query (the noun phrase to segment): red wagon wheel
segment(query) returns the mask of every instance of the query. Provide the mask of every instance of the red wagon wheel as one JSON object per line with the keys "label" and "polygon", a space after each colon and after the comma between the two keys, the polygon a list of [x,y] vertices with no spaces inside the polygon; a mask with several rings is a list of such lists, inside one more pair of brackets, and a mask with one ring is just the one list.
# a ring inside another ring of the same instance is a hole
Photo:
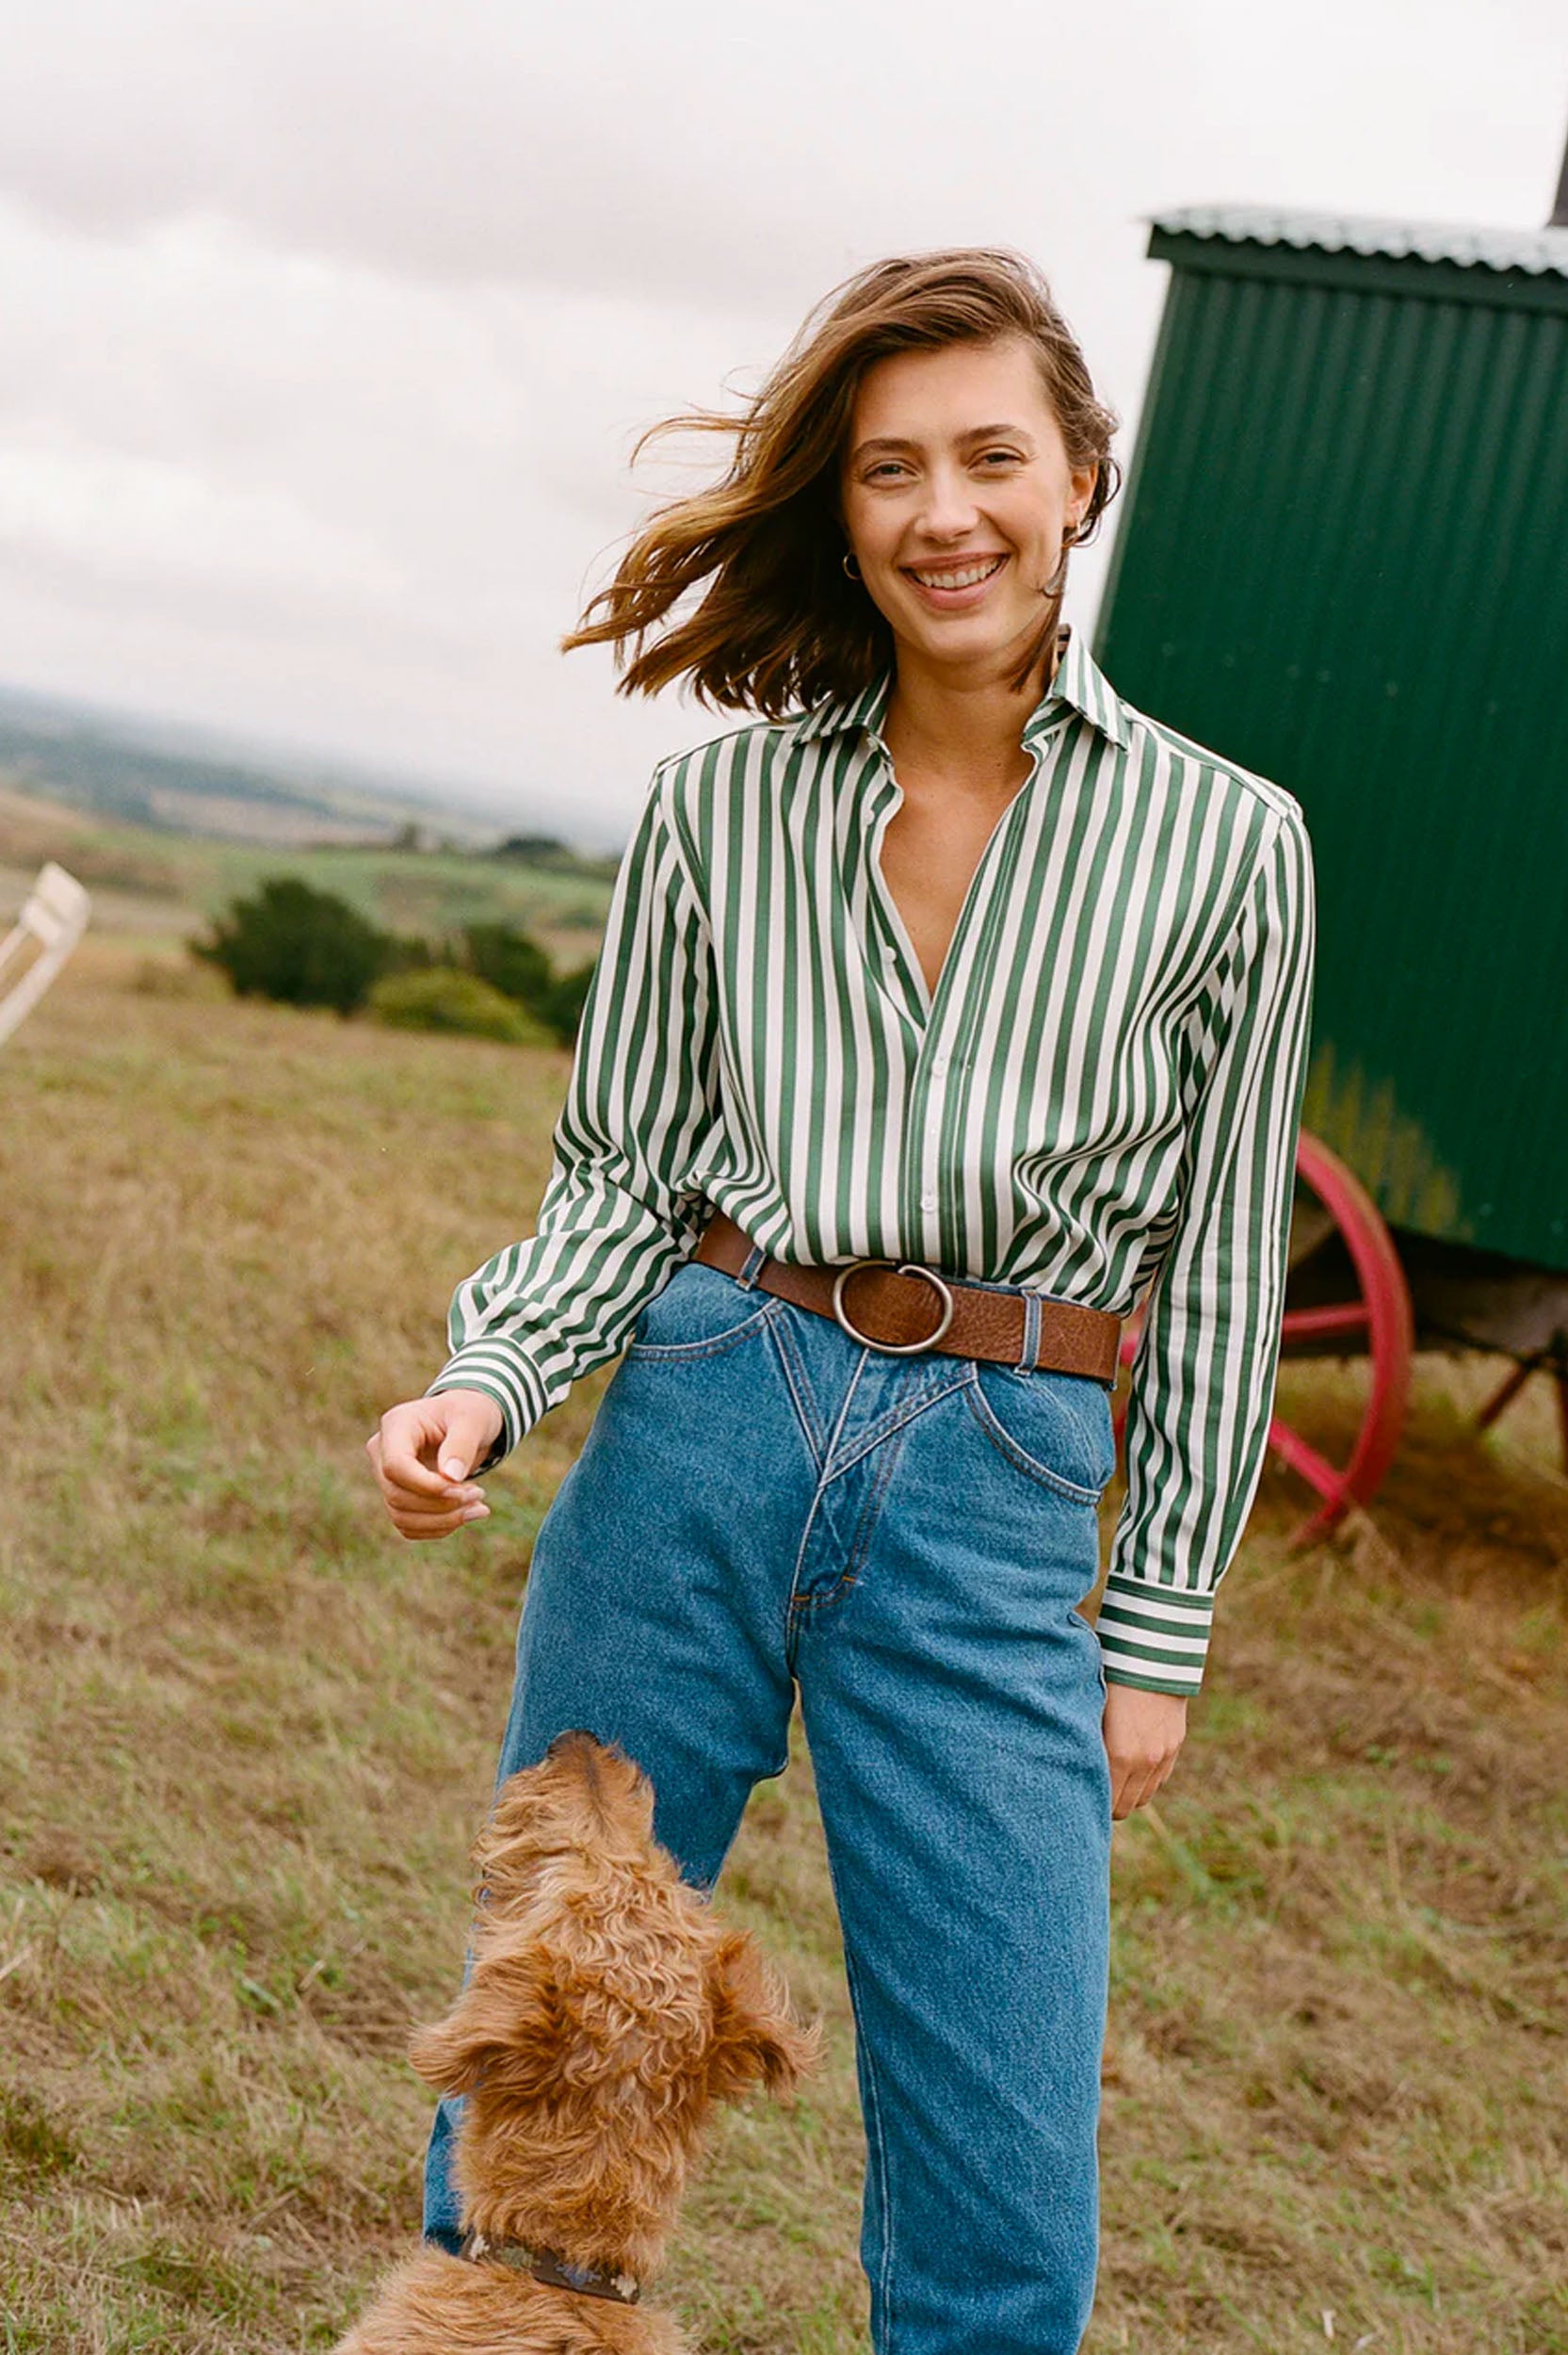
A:
{"label": "red wagon wheel", "polygon": [[[1315,1491],[1320,1502],[1291,1533],[1290,1545],[1304,1546],[1330,1533],[1351,1504],[1366,1504],[1376,1492],[1400,1443],[1408,1405],[1414,1347],[1414,1317],[1404,1273],[1387,1227],[1364,1186],[1328,1147],[1303,1130],[1299,1141],[1281,1356],[1366,1356],[1370,1377],[1361,1421],[1343,1468],[1336,1465],[1276,1414],[1268,1436],[1272,1451]],[[1130,1323],[1120,1353],[1124,1366],[1135,1356],[1143,1321],[1141,1308]],[[1118,1438],[1124,1420],[1124,1405],[1117,1416]]]}

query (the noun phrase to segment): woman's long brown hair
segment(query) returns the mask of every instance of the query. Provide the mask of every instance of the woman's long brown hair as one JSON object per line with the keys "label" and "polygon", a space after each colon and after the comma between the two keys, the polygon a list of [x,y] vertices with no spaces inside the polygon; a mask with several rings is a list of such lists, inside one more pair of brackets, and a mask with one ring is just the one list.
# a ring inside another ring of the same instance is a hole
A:
{"label": "woman's long brown hair", "polygon": [[[856,273],[814,312],[753,399],[737,417],[703,411],[665,420],[640,436],[634,457],[655,437],[683,430],[722,435],[734,441],[730,468],[716,485],[659,507],[631,543],[608,587],[594,596],[561,647],[612,642],[623,668],[618,691],[651,693],[687,676],[700,702],[775,718],[830,696],[854,695],[893,662],[892,633],[863,586],[844,573],[845,533],[839,517],[838,471],[856,391],[866,367],[894,352],[1021,335],[1034,347],[1072,465],[1096,464],[1095,486],[1072,544],[1089,538],[1122,479],[1108,444],[1118,420],[1096,398],[1083,355],[1038,269],[1020,253],[975,247],[885,260]],[[1055,639],[1063,591],[1047,598],[1037,648]],[[701,589],[699,602],[680,619],[669,617]]]}

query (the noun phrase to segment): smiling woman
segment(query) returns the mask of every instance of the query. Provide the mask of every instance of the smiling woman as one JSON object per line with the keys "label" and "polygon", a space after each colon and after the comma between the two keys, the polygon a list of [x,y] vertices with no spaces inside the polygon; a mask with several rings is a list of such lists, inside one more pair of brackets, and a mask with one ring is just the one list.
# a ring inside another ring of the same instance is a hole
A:
{"label": "smiling woman", "polygon": [[[655,515],[567,644],[614,642],[631,691],[686,679],[747,723],[660,767],[617,879],[534,1235],[496,1255],[454,1297],[449,1360],[426,1396],[391,1408],[369,1447],[395,1522],[411,1538],[445,1537],[486,1510],[477,1480],[593,1366],[625,1353],[534,1544],[502,1774],[576,1724],[623,1746],[653,1780],[659,1835],[695,1883],[712,1885],[755,1781],[781,1771],[800,1697],[845,1937],[869,2151],[863,2240],[878,2355],[1075,2355],[1098,2260],[1097,2110],[1107,1990],[1110,1830],[1171,1774],[1203,1671],[1213,1598],[1257,1486],[1271,1397],[1312,961],[1311,861],[1297,804],[1124,705],[1059,617],[1068,561],[1115,489],[1109,417],[1037,271],[1018,255],[969,250],[876,264],[812,320],[742,418],[698,420],[735,441],[724,479]],[[1094,1626],[1078,1610],[1094,1583],[1121,1320],[1148,1299],[1128,1407],[1127,1491]],[[426,2233],[462,2260],[451,2103],[429,2146]]]}
{"label": "smiling woman", "polygon": [[[777,717],[791,706],[854,692],[894,658],[895,626],[876,598],[861,594],[847,541],[843,472],[849,444],[874,431],[856,403],[875,393],[880,363],[909,353],[973,360],[989,346],[1010,345],[1012,390],[1023,372],[1033,380],[1023,396],[1036,435],[1057,445],[1082,488],[1069,542],[1048,548],[1030,635],[1036,665],[1054,638],[1066,580],[1065,547],[1088,541],[1121,480],[1109,446],[1117,420],[1097,398],[1082,353],[1038,270],[1017,254],[967,249],[881,263],[857,276],[809,320],[741,419],[702,411],[664,421],[641,439],[695,430],[734,443],[729,472],[711,491],[673,502],[654,516],[563,647],[606,642],[633,649],[619,691],[650,692],[688,675],[701,700]],[[707,583],[696,610],[649,642],[685,595]],[[973,410],[965,422],[972,441],[992,438]],[[896,467],[911,456],[903,447],[887,454]]]}

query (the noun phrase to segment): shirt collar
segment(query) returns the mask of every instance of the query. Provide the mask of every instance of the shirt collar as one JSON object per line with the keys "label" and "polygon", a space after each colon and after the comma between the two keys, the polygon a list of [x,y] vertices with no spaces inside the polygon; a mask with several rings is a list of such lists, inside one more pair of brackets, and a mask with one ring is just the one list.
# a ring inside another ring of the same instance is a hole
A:
{"label": "shirt collar", "polygon": [[[1050,689],[1024,725],[1023,741],[1027,744],[1058,718],[1063,705],[1079,713],[1120,749],[1125,749],[1129,739],[1127,709],[1097,666],[1075,628],[1070,626]],[[814,706],[794,724],[797,739],[809,740],[855,729],[879,734],[891,691],[892,673],[884,671],[853,697],[829,698]]]}
{"label": "shirt collar", "polygon": [[815,706],[794,724],[797,739],[811,739],[861,728],[879,735],[892,687],[892,672],[882,672],[853,697],[829,698]]}

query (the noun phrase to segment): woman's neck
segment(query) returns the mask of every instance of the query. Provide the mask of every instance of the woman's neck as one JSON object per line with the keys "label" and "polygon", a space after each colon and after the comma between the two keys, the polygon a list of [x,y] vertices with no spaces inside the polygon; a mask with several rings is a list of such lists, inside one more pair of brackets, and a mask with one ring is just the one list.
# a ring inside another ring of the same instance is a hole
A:
{"label": "woman's neck", "polygon": [[981,791],[1015,783],[1024,727],[1048,689],[1059,657],[1055,642],[1044,651],[1022,690],[1012,686],[1002,665],[982,674],[955,674],[930,666],[900,650],[883,733],[895,769],[901,764],[927,774],[946,776]]}

